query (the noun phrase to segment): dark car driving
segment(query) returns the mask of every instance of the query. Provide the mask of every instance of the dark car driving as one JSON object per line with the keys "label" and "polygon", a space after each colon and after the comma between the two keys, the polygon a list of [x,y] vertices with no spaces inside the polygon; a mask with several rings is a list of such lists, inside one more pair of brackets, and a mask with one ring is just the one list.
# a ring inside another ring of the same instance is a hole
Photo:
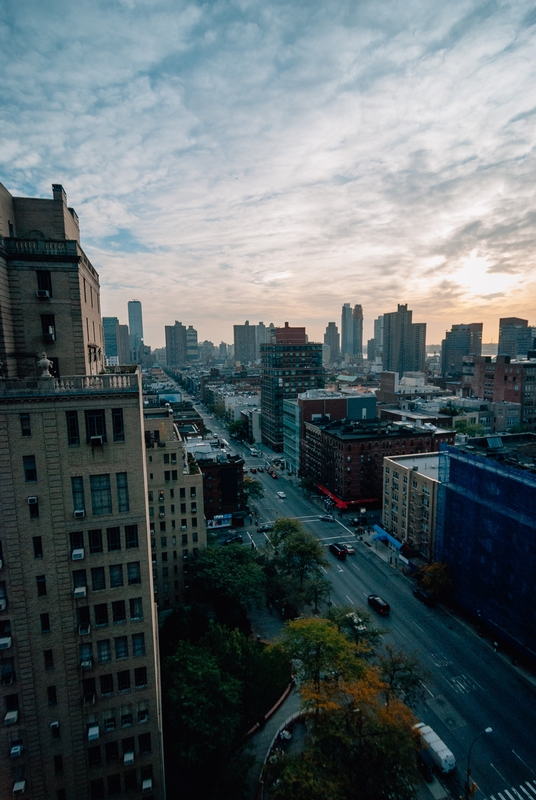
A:
{"label": "dark car driving", "polygon": [[376,595],[368,595],[368,603],[375,611],[381,615],[388,615],[390,611],[390,607],[388,603],[381,598],[380,596]]}
{"label": "dark car driving", "polygon": [[329,546],[329,551],[335,555],[339,560],[345,560],[347,556],[347,552],[345,548],[341,544],[337,543],[331,543]]}

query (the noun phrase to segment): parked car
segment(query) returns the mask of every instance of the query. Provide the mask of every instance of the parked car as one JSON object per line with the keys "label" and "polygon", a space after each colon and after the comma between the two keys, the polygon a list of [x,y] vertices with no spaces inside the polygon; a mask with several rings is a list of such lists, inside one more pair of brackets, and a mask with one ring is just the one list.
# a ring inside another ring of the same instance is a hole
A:
{"label": "parked car", "polygon": [[224,545],[228,545],[234,543],[242,543],[243,541],[243,537],[240,533],[235,535],[228,538],[224,540]]}
{"label": "parked car", "polygon": [[347,552],[341,544],[337,543],[331,543],[329,546],[329,551],[333,554],[340,560],[345,560],[347,556]]}
{"label": "parked car", "polygon": [[413,595],[427,606],[431,606],[435,603],[433,596],[427,590],[420,587],[415,587],[413,590]]}
{"label": "parked car", "polygon": [[348,555],[355,555],[355,549],[352,544],[348,543],[342,543],[341,545],[346,551]]}
{"label": "parked car", "polygon": [[264,468],[262,467],[258,467],[257,470],[259,473],[263,473],[264,472]]}
{"label": "parked car", "polygon": [[278,479],[278,476],[276,472],[272,472],[271,475],[272,478],[274,479]]}
{"label": "parked car", "polygon": [[266,523],[261,525],[257,528],[257,533],[267,533],[273,531],[273,527],[270,523]]}
{"label": "parked car", "polygon": [[319,515],[319,520],[324,521],[334,521],[334,516],[330,514]]}
{"label": "parked car", "polygon": [[376,595],[368,595],[368,604],[378,613],[382,615],[388,615],[390,611],[390,607],[388,603],[381,598],[380,596]]}
{"label": "parked car", "polygon": [[277,494],[278,497],[282,499],[286,499],[286,493],[282,491],[278,491]]}
{"label": "parked car", "polygon": [[253,467],[250,470],[250,472],[255,474],[257,472],[257,468]]}

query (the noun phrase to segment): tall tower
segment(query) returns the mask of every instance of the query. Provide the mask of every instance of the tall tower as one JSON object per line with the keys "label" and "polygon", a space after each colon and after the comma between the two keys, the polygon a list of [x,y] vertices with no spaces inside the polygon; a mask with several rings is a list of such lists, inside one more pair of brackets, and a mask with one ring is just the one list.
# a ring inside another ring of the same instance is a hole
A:
{"label": "tall tower", "polygon": [[301,393],[311,389],[324,388],[324,371],[322,365],[322,345],[318,343],[309,343],[304,328],[290,327],[287,322],[284,327],[275,329],[275,342],[261,345],[261,420],[262,442],[276,452],[283,452],[283,399],[294,399]]}
{"label": "tall tower", "polygon": [[161,709],[153,580],[147,524],[147,479],[142,421],[141,375],[135,367],[104,373],[98,275],[79,246],[77,214],[67,207],[63,187],[53,186],[53,200],[13,197],[0,184],[0,263],[2,328],[0,346],[7,373],[0,383],[0,506],[3,510],[0,532],[0,699],[4,717],[0,733],[0,799],[23,793],[35,800],[70,798],[86,800],[113,795],[126,800],[134,791],[164,798]]}
{"label": "tall tower", "polygon": [[185,366],[187,359],[187,328],[180,322],[176,320],[174,326],[165,326],[166,354],[166,360],[167,366],[173,367],[178,366]]}
{"label": "tall tower", "polygon": [[131,359],[134,364],[141,362],[143,337],[142,303],[137,300],[128,301],[128,313],[130,337]]}
{"label": "tall tower", "polygon": [[397,372],[400,378],[404,372],[413,371],[424,372],[425,366],[426,344],[426,323],[412,323],[412,311],[408,311],[407,305],[398,305],[397,312],[388,313],[383,315],[384,324],[383,329],[383,371]]}
{"label": "tall tower", "polygon": [[336,362],[339,360],[340,346],[340,338],[336,323],[334,322],[329,322],[324,335],[324,343],[330,347],[330,362]]}
{"label": "tall tower", "polygon": [[256,357],[256,326],[252,325],[247,321],[242,325],[234,325],[234,357],[236,362],[240,362],[242,365],[254,362]]}
{"label": "tall tower", "polygon": [[498,355],[508,355],[514,358],[521,357],[526,358],[528,351],[533,349],[534,342],[532,328],[528,326],[528,321],[523,319],[513,317],[499,319],[499,338]]}
{"label": "tall tower", "polygon": [[361,305],[356,304],[352,310],[350,303],[345,303],[342,308],[341,319],[341,357],[353,363],[361,363],[363,350],[363,311]]}
{"label": "tall tower", "polygon": [[447,331],[445,338],[442,342],[441,352],[442,372],[443,377],[455,378],[461,376],[462,372],[464,356],[472,355],[480,357],[482,348],[482,337],[483,323],[472,323],[470,324],[461,324],[453,325],[451,331]]}

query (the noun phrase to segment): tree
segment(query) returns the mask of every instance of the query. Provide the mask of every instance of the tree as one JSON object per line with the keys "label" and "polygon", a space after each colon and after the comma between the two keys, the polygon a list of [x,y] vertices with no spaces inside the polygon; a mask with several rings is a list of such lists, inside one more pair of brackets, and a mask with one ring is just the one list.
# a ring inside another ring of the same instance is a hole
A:
{"label": "tree", "polygon": [[303,681],[310,681],[317,689],[323,677],[337,679],[341,675],[358,675],[362,670],[362,665],[355,657],[355,647],[342,635],[338,632],[336,626],[328,620],[320,618],[303,618],[287,624],[280,637],[279,644],[283,651],[292,659],[296,661],[297,670],[300,677]]}
{"label": "tree", "polygon": [[303,531],[303,527],[298,520],[287,518],[280,518],[275,521],[272,532],[270,536],[270,541],[275,550],[279,547],[283,540],[296,533]]}
{"label": "tree", "polygon": [[297,576],[298,582],[302,591],[305,578],[317,574],[320,568],[328,566],[323,547],[316,537],[302,529],[286,536],[281,542],[276,562],[286,574]]}
{"label": "tree", "polygon": [[435,598],[447,597],[450,593],[452,589],[452,583],[447,564],[440,562],[433,562],[432,564],[421,567],[418,573],[421,586],[427,590]]}
{"label": "tree", "polygon": [[328,618],[336,625],[339,632],[341,632],[357,645],[360,656],[364,656],[374,652],[381,638],[383,631],[374,627],[372,617],[369,612],[363,609],[350,606],[342,606],[336,607],[334,606],[329,609]]}
{"label": "tree", "polygon": [[196,558],[191,561],[189,579],[191,591],[201,600],[210,600],[217,609],[220,604],[235,605],[246,607],[252,603],[259,603],[264,600],[265,578],[263,568],[255,561],[255,554],[249,549],[236,544],[225,547],[213,547],[201,552]]}
{"label": "tree", "polygon": [[248,428],[246,420],[237,420],[239,421],[234,421],[229,424],[229,434],[233,437],[242,440],[247,437]]}
{"label": "tree", "polygon": [[377,664],[384,686],[383,692],[387,707],[395,697],[403,700],[405,704],[412,707],[419,703],[424,697],[423,683],[426,677],[417,658],[393,647],[392,645],[385,645],[385,652],[377,658]]}
{"label": "tree", "polygon": [[319,611],[318,604],[330,596],[331,588],[331,583],[319,574],[315,574],[307,580],[304,589],[304,598],[306,602],[314,602],[314,606],[313,613],[318,615]]}
{"label": "tree", "polygon": [[255,499],[261,499],[264,495],[264,489],[263,485],[260,481],[253,478],[249,476],[244,476],[243,482],[244,490],[249,497]]}
{"label": "tree", "polygon": [[454,427],[457,433],[464,434],[470,437],[473,437],[482,435],[484,431],[482,424],[478,423],[470,423],[466,420],[462,420],[464,419],[455,422]]}

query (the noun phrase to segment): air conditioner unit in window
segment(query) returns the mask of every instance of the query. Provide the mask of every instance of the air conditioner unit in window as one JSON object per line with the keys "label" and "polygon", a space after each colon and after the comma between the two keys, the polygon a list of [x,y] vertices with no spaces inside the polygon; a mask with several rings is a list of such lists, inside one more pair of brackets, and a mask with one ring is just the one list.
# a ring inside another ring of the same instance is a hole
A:
{"label": "air conditioner unit in window", "polygon": [[5,725],[14,724],[18,721],[19,711],[17,710],[11,710],[13,711],[8,711],[5,715],[4,720]]}
{"label": "air conditioner unit in window", "polygon": [[14,783],[12,793],[14,795],[21,795],[25,793],[26,780],[22,780]]}
{"label": "air conditioner unit in window", "polygon": [[85,516],[85,510],[75,510],[74,513],[74,517],[77,518],[84,518]]}
{"label": "air conditioner unit in window", "polygon": [[12,644],[12,640],[11,636],[6,636],[8,637],[1,637],[0,640],[0,650],[4,649],[8,649],[10,648]]}
{"label": "air conditioner unit in window", "polygon": [[123,757],[124,765],[130,765],[134,763],[134,752],[126,752]]}
{"label": "air conditioner unit in window", "polygon": [[73,593],[75,598],[85,598],[87,593],[87,587],[83,586],[79,587],[74,588],[74,593]]}
{"label": "air conditioner unit in window", "polygon": [[91,436],[90,439],[90,444],[93,446],[98,446],[103,444],[103,437],[102,435],[100,436]]}
{"label": "air conditioner unit in window", "polygon": [[78,549],[73,549],[72,554],[72,560],[80,560],[84,559],[84,548],[80,548]]}
{"label": "air conditioner unit in window", "polygon": [[91,669],[93,666],[93,659],[91,658],[87,658],[89,659],[85,659],[80,662],[80,665],[82,669]]}
{"label": "air conditioner unit in window", "polygon": [[181,530],[185,531],[186,529],[187,531],[187,526],[181,526]]}
{"label": "air conditioner unit in window", "polygon": [[5,597],[0,597],[0,611],[2,611],[6,610],[7,606],[7,601]]}
{"label": "air conditioner unit in window", "polygon": [[152,791],[152,778],[149,778],[142,781],[142,792],[144,793],[148,793]]}
{"label": "air conditioner unit in window", "polygon": [[93,726],[88,727],[88,741],[92,741],[95,740],[99,738],[99,728],[98,724]]}
{"label": "air conditioner unit in window", "polygon": [[49,290],[36,290],[36,296],[41,299],[50,298],[50,294]]}
{"label": "air conditioner unit in window", "polygon": [[91,630],[89,622],[88,624],[80,625],[78,629],[79,635],[89,635]]}
{"label": "air conditioner unit in window", "polygon": [[38,503],[38,497],[36,496],[31,496],[27,498],[28,505],[34,505]]}
{"label": "air conditioner unit in window", "polygon": [[59,730],[60,725],[59,721],[53,721],[54,722],[51,722],[49,728],[50,726],[51,731],[54,732]]}
{"label": "air conditioner unit in window", "polygon": [[11,758],[13,758],[20,757],[22,753],[23,747],[22,745],[13,745],[10,750],[10,754]]}

